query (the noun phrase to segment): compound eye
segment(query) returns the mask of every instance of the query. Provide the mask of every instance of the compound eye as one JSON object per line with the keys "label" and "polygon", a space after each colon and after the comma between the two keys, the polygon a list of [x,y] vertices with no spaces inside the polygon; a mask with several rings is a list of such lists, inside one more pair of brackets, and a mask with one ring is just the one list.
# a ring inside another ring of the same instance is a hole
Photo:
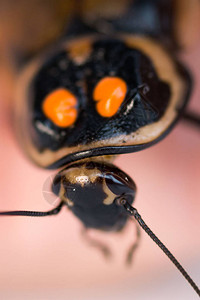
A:
{"label": "compound eye", "polygon": [[127,86],[124,80],[118,77],[105,77],[99,81],[94,90],[93,95],[94,101],[96,101],[97,102],[96,107],[98,113],[103,117],[111,117],[115,115],[120,107],[125,98],[127,91]]}
{"label": "compound eye", "polygon": [[124,194],[126,194],[135,195],[136,191],[136,186],[135,184],[129,176],[120,170],[116,173],[112,172],[107,173],[105,178],[106,182],[106,184],[112,193],[116,195],[116,196],[120,196]]}
{"label": "compound eye", "polygon": [[74,124],[77,118],[77,98],[68,90],[63,88],[59,88],[47,95],[42,105],[42,109],[46,117],[50,119],[53,123],[59,127],[68,127]]}

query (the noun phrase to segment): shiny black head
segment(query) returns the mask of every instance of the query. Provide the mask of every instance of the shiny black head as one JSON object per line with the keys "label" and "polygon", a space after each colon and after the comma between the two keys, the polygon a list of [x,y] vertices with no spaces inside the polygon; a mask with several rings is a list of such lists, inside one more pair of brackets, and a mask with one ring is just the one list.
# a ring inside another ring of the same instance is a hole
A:
{"label": "shiny black head", "polygon": [[127,220],[128,215],[124,213],[124,209],[118,205],[118,199],[121,197],[125,198],[129,203],[132,203],[135,195],[136,187],[131,178],[119,169],[111,164],[106,162],[88,161],[83,162],[74,163],[63,170],[55,177],[52,188],[54,193],[58,195],[62,201],[66,203],[70,209],[84,224],[88,228],[94,228],[104,230],[115,230],[117,231],[123,228]]}

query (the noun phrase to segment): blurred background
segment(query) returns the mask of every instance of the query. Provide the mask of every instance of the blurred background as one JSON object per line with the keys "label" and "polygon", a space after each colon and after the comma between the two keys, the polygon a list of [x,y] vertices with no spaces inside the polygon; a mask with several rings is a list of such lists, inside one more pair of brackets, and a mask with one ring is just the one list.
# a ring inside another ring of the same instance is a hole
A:
{"label": "blurred background", "polygon": [[[197,299],[196,295],[179,273],[146,234],[142,232],[142,240],[131,267],[127,268],[124,263],[126,250],[135,237],[135,229],[131,221],[123,234],[111,234],[91,233],[111,246],[113,253],[113,259],[107,262],[98,251],[88,246],[81,235],[81,223],[69,212],[64,209],[58,216],[45,218],[5,217],[0,219],[0,291],[1,299],[136,299]],[[181,121],[170,135],[156,146],[138,153],[123,155],[117,158],[116,164],[131,176],[137,184],[138,192],[135,202],[135,206],[146,222],[178,259],[196,282],[200,284],[200,167],[200,130]],[[76,6],[73,1],[34,0],[30,1],[20,0],[15,2],[0,0],[0,159],[0,185],[1,191],[0,210],[39,210],[43,211],[51,209],[52,205],[45,200],[42,193],[43,185],[47,178],[55,173],[41,169],[30,163],[21,150],[14,135],[13,116],[15,82],[24,62],[57,39],[66,28]],[[189,34],[185,31],[184,47],[180,52],[180,57],[190,69],[194,77],[195,83],[190,105],[190,109],[200,112],[200,49],[198,23],[199,1],[190,1],[193,14],[193,26]],[[79,9],[83,15],[89,12],[94,16],[96,12],[109,12],[103,1],[86,1],[79,1]],[[109,0],[110,14],[115,6],[114,14],[122,12],[128,1],[117,1]]]}

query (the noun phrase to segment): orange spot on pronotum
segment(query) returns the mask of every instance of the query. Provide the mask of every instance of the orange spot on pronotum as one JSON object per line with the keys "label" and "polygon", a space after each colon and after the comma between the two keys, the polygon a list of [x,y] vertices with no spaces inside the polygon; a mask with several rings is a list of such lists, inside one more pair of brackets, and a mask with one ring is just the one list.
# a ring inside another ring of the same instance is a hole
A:
{"label": "orange spot on pronotum", "polygon": [[44,113],[46,117],[50,119],[54,124],[60,127],[68,127],[72,125],[73,125],[76,120],[77,116],[77,100],[75,96],[68,90],[63,88],[60,88],[56,90],[47,95],[43,102],[42,107]]}
{"label": "orange spot on pronotum", "polygon": [[125,82],[125,81],[120,78],[116,77],[105,77],[99,81],[94,90],[93,95],[94,100],[97,101],[96,108],[99,114],[104,117],[111,117],[116,114],[123,101],[125,98],[127,91],[127,86]]}

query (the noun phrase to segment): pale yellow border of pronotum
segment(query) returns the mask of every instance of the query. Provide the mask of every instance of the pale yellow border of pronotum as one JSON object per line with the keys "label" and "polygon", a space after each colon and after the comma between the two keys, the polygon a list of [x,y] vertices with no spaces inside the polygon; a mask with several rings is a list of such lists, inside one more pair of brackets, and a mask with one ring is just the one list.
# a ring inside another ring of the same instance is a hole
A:
{"label": "pale yellow border of pronotum", "polygon": [[[29,125],[30,119],[27,105],[28,103],[28,87],[31,79],[43,61],[42,59],[38,59],[32,62],[23,72],[17,84],[16,103],[16,119],[18,130],[18,136],[23,147],[27,154],[35,163],[41,167],[46,167],[51,164],[70,153],[86,150],[99,147],[110,146],[137,145],[147,143],[159,137],[171,124],[177,116],[176,108],[183,102],[186,87],[185,82],[182,81],[177,73],[176,66],[169,55],[160,45],[150,38],[140,36],[128,35],[122,35],[121,38],[130,46],[140,50],[152,59],[154,66],[159,77],[170,85],[171,91],[171,98],[170,103],[163,117],[158,121],[152,124],[142,127],[132,134],[125,136],[121,136],[110,139],[92,143],[87,145],[68,148],[66,147],[54,152],[50,150],[46,150],[41,153],[39,153],[31,141],[29,133]],[[87,36],[79,39],[68,41],[63,45],[64,49],[68,47],[68,43],[70,43],[70,49],[74,43],[74,45],[89,43],[96,38],[93,36]],[[84,48],[88,51],[88,47]]]}

